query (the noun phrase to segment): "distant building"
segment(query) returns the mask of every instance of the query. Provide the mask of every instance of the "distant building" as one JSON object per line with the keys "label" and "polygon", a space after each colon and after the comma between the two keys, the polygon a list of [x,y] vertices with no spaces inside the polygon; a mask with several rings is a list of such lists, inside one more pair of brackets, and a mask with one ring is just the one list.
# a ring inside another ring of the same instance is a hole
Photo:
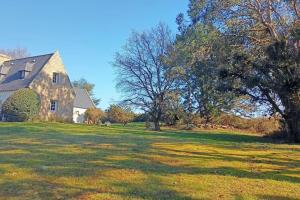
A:
{"label": "distant building", "polygon": [[76,123],[83,123],[85,120],[85,116],[84,118],[85,111],[89,108],[96,108],[95,104],[93,102],[88,93],[85,89],[74,87],[75,95],[76,97],[74,101],[73,116],[73,121]]}

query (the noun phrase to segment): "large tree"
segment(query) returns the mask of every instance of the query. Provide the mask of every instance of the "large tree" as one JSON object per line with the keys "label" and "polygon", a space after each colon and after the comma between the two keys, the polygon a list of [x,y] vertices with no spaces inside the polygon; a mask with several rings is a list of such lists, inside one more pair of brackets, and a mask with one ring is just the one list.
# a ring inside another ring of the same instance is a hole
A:
{"label": "large tree", "polygon": [[171,33],[168,27],[164,24],[160,24],[149,31],[137,33],[139,32],[133,32],[127,43],[123,48],[123,50],[116,54],[114,66],[116,67],[116,71],[118,75],[117,82],[118,80],[117,86],[124,95],[124,102],[139,108],[149,114],[155,125],[155,130],[160,130],[160,124],[163,114],[163,109],[166,96],[169,92],[173,90],[174,82],[172,74],[172,69],[165,60],[165,58],[172,46],[173,40]]}
{"label": "large tree", "polygon": [[175,45],[174,52],[169,55],[170,63],[176,66],[177,74],[177,85],[181,92],[184,107],[187,114],[186,121],[187,123],[191,123],[193,114],[197,114],[206,119],[206,123],[210,122],[214,116],[218,115],[221,112],[225,112],[230,110],[236,97],[231,93],[227,93],[225,94],[217,90],[219,86],[219,76],[218,78],[219,70],[218,63],[214,55],[213,49],[219,45],[218,35],[218,31],[212,27],[206,26],[200,24],[194,25],[192,29],[183,24],[183,17],[181,14],[177,19],[180,33],[177,37]]}
{"label": "large tree", "polygon": [[296,23],[300,18],[299,0],[284,0],[280,1],[268,0],[230,0],[226,1],[220,0],[190,0],[188,13],[193,24],[200,23],[213,26],[222,32],[225,36],[234,36],[234,40],[232,42],[244,45],[249,44],[245,48],[254,47],[260,48],[263,46],[272,44],[275,41],[279,41],[282,39],[288,39],[292,27],[296,25]]}
{"label": "large tree", "polygon": [[224,61],[218,65],[223,68],[222,73],[223,81],[228,89],[242,95],[247,95],[256,101],[270,107],[269,111],[272,113],[276,112],[280,114],[285,121],[288,128],[289,137],[291,141],[299,142],[300,138],[299,107],[299,95],[300,91],[299,84],[299,37],[297,40],[297,33],[299,33],[300,7],[300,0],[275,1],[269,0],[230,0],[226,1],[216,0],[191,0],[188,11],[191,21],[189,29],[193,30],[199,24],[218,30],[218,35],[220,46],[213,49],[214,54],[214,59]]}
{"label": "large tree", "polygon": [[269,111],[272,113],[279,113],[285,121],[287,126],[288,137],[291,142],[300,142],[300,60],[299,51],[294,45],[290,45],[284,42],[277,42],[268,47],[266,56],[259,57],[254,60],[247,54],[235,54],[232,60],[230,67],[225,68],[221,75],[222,75],[229,90],[235,91],[241,94],[247,94],[257,101],[267,103],[270,108]]}
{"label": "large tree", "polygon": [[96,106],[100,104],[101,99],[97,98],[94,93],[94,90],[95,84],[88,82],[86,79],[82,78],[81,79],[73,81],[72,83],[74,87],[78,87],[84,89],[88,92],[91,97],[92,100]]}

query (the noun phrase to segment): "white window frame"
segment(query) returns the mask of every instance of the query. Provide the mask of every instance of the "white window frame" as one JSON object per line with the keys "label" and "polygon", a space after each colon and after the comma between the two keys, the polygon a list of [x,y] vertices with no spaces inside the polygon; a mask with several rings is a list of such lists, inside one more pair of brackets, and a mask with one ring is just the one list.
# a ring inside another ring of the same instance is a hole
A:
{"label": "white window frame", "polygon": [[58,108],[58,101],[54,100],[50,100],[50,111],[52,112],[56,112]]}
{"label": "white window frame", "polygon": [[58,84],[59,82],[59,73],[55,72],[53,72],[52,81],[53,84]]}

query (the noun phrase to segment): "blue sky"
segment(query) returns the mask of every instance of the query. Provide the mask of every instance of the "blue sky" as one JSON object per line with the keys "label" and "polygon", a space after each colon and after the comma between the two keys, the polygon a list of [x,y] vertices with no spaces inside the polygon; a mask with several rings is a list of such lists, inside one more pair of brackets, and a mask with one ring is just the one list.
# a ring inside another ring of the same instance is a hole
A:
{"label": "blue sky", "polygon": [[167,23],[174,32],[176,32],[176,27],[175,20],[178,13],[187,11],[188,0],[53,0],[49,1],[31,0],[2,0],[0,16],[1,20],[0,30],[0,48],[5,49],[20,47],[24,47],[28,49],[31,55],[47,54],[59,50],[72,81],[82,77],[95,84],[95,92],[96,96],[102,99],[100,107],[105,108],[111,103],[120,99],[120,95],[115,88],[115,74],[111,64],[113,61],[115,52],[119,50],[126,41],[132,30],[146,30],[161,22]]}

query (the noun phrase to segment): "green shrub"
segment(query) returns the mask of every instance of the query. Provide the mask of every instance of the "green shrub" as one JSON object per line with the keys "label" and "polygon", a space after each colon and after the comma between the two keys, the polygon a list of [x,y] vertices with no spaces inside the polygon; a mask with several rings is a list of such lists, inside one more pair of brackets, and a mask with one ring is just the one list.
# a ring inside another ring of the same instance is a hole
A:
{"label": "green shrub", "polygon": [[194,115],[192,116],[191,125],[190,123],[188,127],[184,127],[187,129],[191,129],[195,127],[202,128],[217,128],[234,129],[245,130],[262,134],[267,135],[281,131],[282,124],[279,117],[271,117],[249,118],[244,118],[237,116],[229,114],[224,113],[216,117],[212,117],[209,123],[207,124],[206,125],[206,120],[198,115]]}
{"label": "green shrub", "polygon": [[96,108],[90,108],[85,111],[85,118],[89,125],[90,124],[98,124],[100,120],[101,120],[105,117],[105,113],[100,109]]}
{"label": "green shrub", "polygon": [[129,108],[118,106],[120,105],[110,105],[110,106],[106,112],[107,113],[107,117],[110,122],[117,123],[123,123],[123,125],[125,125],[132,121],[134,118],[134,114]]}
{"label": "green shrub", "polygon": [[268,135],[279,132],[281,131],[281,127],[282,127],[280,120],[272,118],[268,119],[269,118],[259,118],[254,120],[254,124],[253,126],[254,130],[258,133],[261,133],[265,135]]}
{"label": "green shrub", "polygon": [[2,113],[7,121],[27,121],[31,120],[37,116],[39,112],[40,108],[40,101],[39,97],[33,90],[26,88],[15,91],[3,104],[2,107]]}
{"label": "green shrub", "polygon": [[252,131],[257,133],[268,134],[279,131],[281,127],[280,120],[276,118],[268,118],[264,117],[258,118],[250,118],[252,119],[246,118],[242,118],[237,116],[224,114],[215,119],[214,123],[218,125],[242,130],[247,130]]}

